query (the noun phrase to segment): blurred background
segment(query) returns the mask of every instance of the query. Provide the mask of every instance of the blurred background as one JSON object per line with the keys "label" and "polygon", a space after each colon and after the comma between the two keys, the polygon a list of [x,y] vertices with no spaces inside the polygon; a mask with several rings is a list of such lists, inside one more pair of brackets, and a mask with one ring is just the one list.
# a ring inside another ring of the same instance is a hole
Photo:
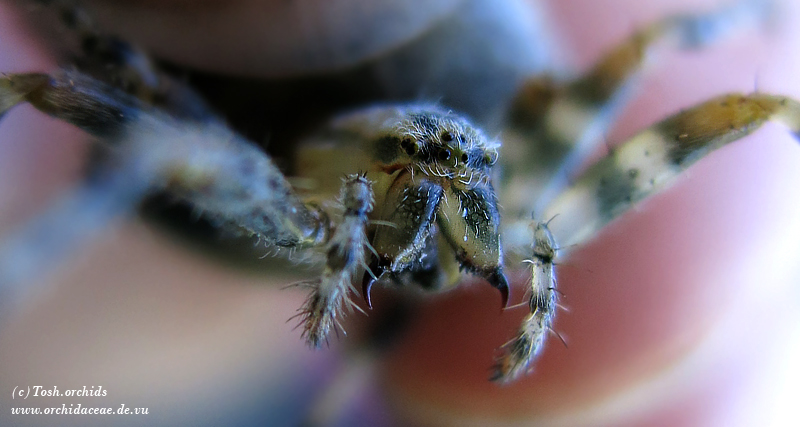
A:
{"label": "blurred background", "polygon": [[[335,425],[597,425],[788,426],[800,424],[794,402],[800,390],[800,265],[800,167],[800,147],[781,126],[768,125],[758,133],[698,163],[670,190],[616,221],[602,235],[574,253],[559,271],[564,307],[555,326],[569,347],[553,339],[532,375],[506,388],[486,381],[492,360],[524,315],[524,308],[498,313],[496,290],[468,278],[458,290],[422,299],[389,290],[379,291],[373,312],[348,317],[350,334],[321,351],[307,350],[290,320],[306,297],[302,289],[282,287],[316,274],[312,267],[244,267],[207,256],[201,242],[178,237],[150,221],[123,218],[99,238],[76,248],[63,265],[46,266],[19,305],[1,307],[0,325],[0,425],[292,426],[321,421]],[[498,132],[502,109],[524,77],[546,70],[577,74],[637,28],[669,14],[711,10],[725,1],[552,0],[539,2],[475,0],[337,1],[126,1],[86,2],[102,28],[140,44],[223,107],[232,123],[273,152],[288,153],[287,142],[307,132],[334,111],[380,101],[432,100],[467,113],[491,132]],[[767,30],[748,29],[701,52],[664,52],[643,76],[639,91],[607,138],[612,145],[679,109],[729,91],[782,93],[800,99],[800,10],[787,0]],[[0,240],[80,179],[90,148],[85,134],[22,105],[5,115],[0,125]],[[0,72],[53,71],[66,63],[56,22],[25,2],[0,1]],[[148,416],[10,415],[13,407],[58,407],[62,406],[148,408]],[[397,315],[402,325],[393,341],[377,349],[364,350],[359,341],[375,324],[393,316],[406,302],[415,308]],[[38,386],[62,390],[103,387],[106,397],[11,398],[14,388]],[[522,301],[523,271],[514,301]]]}

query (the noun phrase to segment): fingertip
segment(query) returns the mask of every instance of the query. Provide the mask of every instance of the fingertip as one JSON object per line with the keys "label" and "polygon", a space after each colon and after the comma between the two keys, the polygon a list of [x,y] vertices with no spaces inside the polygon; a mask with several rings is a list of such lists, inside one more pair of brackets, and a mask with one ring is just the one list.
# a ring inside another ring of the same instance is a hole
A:
{"label": "fingertip", "polygon": [[454,10],[460,0],[424,0],[376,2],[361,0],[324,0],[302,1],[249,0],[193,2],[190,6],[181,0],[166,2],[116,2],[99,0],[91,2],[91,8],[105,28],[113,29],[114,33],[137,42],[159,57],[193,68],[242,76],[281,77],[312,74],[342,69],[375,57],[416,37]]}

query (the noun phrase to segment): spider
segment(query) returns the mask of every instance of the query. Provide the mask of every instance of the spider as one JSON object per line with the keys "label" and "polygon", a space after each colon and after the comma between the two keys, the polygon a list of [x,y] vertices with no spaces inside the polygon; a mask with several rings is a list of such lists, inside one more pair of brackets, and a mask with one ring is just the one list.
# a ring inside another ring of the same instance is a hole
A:
{"label": "spider", "polygon": [[[72,195],[80,209],[93,205],[94,220],[101,221],[124,212],[155,190],[187,204],[217,228],[258,237],[274,246],[309,251],[309,257],[325,264],[320,279],[303,284],[312,290],[302,310],[304,338],[314,347],[327,339],[350,301],[347,292],[356,281],[369,305],[369,291],[374,282],[442,289],[456,285],[461,269],[481,277],[500,290],[503,305],[507,305],[509,288],[504,268],[523,259],[531,266],[527,305],[531,311],[496,363],[491,378],[502,383],[514,381],[530,370],[553,324],[558,296],[553,268],[556,255],[590,239],[601,227],[639,201],[664,187],[672,178],[710,150],[744,136],[766,120],[780,120],[797,131],[798,105],[789,98],[762,94],[724,96],[685,110],[630,139],[586,171],[576,174],[576,166],[585,154],[570,145],[603,133],[631,75],[636,71],[648,47],[675,36],[681,46],[706,44],[716,39],[713,22],[732,20],[727,10],[699,18],[690,16],[666,19],[647,27],[605,57],[588,75],[567,81],[537,78],[528,82],[511,106],[503,142],[512,150],[522,139],[542,141],[535,151],[504,159],[499,143],[461,115],[442,105],[377,106],[338,116],[320,131],[297,145],[292,173],[306,182],[287,180],[264,153],[235,133],[181,85],[149,68],[137,53],[111,39],[76,26],[80,34],[98,45],[86,58],[101,60],[116,56],[114,75],[105,80],[79,72],[8,74],[3,81],[3,109],[24,102],[86,130],[112,146],[99,159],[87,184]],[[546,192],[503,202],[503,186],[546,188]],[[3,265],[10,282],[29,275],[17,261]],[[14,254],[24,253],[30,234],[11,246]],[[528,211],[515,219],[513,211]]]}

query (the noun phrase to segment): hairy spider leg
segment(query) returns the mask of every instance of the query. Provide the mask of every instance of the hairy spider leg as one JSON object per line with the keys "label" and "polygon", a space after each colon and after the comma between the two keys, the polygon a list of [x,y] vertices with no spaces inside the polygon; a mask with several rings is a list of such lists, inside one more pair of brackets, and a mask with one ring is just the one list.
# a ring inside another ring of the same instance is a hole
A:
{"label": "hairy spider leg", "polygon": [[[119,165],[129,165],[135,172],[134,177],[145,183],[146,191],[128,192],[127,204],[134,205],[148,193],[161,192],[188,203],[217,226],[246,235],[253,235],[279,247],[322,247],[330,240],[331,226],[328,216],[314,205],[307,205],[295,195],[291,186],[262,150],[216,121],[204,122],[177,119],[97,80],[76,72],[64,71],[57,74],[13,74],[0,77],[0,115],[19,102],[26,102],[43,112],[72,124],[97,137],[109,154],[100,168],[111,170]],[[60,219],[68,225],[71,220],[80,223],[80,215],[93,215],[76,207],[79,199],[89,190],[81,188],[74,193],[78,199],[64,203],[75,208],[59,211],[74,217]],[[107,185],[93,188],[97,190],[116,191],[117,187]],[[63,232],[63,238],[82,238],[74,233]],[[114,201],[114,194],[92,196]],[[31,272],[45,270],[44,264],[32,267]],[[14,247],[6,247],[4,254],[14,254]],[[51,252],[48,248],[40,248],[40,253],[47,254]],[[86,210],[91,210],[94,204],[87,204]],[[53,217],[46,212],[42,218]]]}
{"label": "hairy spider leg", "polygon": [[531,258],[526,260],[531,269],[530,286],[528,293],[528,306],[530,311],[523,320],[515,337],[502,347],[502,355],[496,360],[490,380],[500,383],[506,384],[514,381],[526,374],[532,369],[533,362],[543,350],[545,341],[549,332],[553,330],[553,324],[557,308],[557,284],[555,266],[555,259],[558,254],[558,249],[554,238],[546,222],[537,222],[532,226],[534,234],[534,240],[531,246]]}
{"label": "hairy spider leg", "polygon": [[351,312],[358,308],[347,295],[357,292],[353,284],[354,278],[359,269],[366,266],[366,249],[369,244],[367,236],[368,214],[373,210],[374,196],[371,183],[364,175],[356,174],[346,176],[339,199],[344,207],[343,219],[336,227],[330,239],[325,246],[327,260],[321,277],[314,281],[300,283],[305,287],[309,287],[312,291],[299,312],[303,326],[303,336],[310,347],[319,348],[327,339],[332,330],[344,330],[340,323],[344,308]]}
{"label": "hairy spider leg", "polygon": [[542,212],[544,218],[559,217],[550,227],[534,227],[533,257],[531,261],[531,314],[525,319],[517,336],[504,346],[504,351],[498,362],[493,379],[504,384],[528,371],[536,356],[540,353],[545,333],[551,328],[556,308],[556,294],[547,292],[556,288],[553,259],[567,254],[570,248],[580,245],[595,236],[602,227],[628,210],[636,204],[666,188],[681,172],[712,151],[752,133],[767,121],[777,121],[787,126],[796,138],[800,138],[800,103],[787,97],[763,94],[728,94],[694,106],[654,125],[626,141],[586,171]]}
{"label": "hairy spider leg", "polygon": [[[526,144],[526,148],[533,151],[524,156],[514,156],[506,161],[511,163],[512,174],[527,191],[514,192],[530,196],[510,206],[511,210],[529,209],[547,219],[562,213],[558,208],[546,209],[548,203],[568,187],[570,178],[586,159],[613,123],[616,116],[632,94],[637,79],[655,50],[667,48],[695,49],[704,47],[734,32],[739,32],[748,24],[764,24],[772,11],[770,2],[755,0],[742,0],[705,14],[696,15],[688,14],[670,16],[643,28],[609,51],[584,76],[561,84],[550,75],[529,80],[513,103],[509,113],[510,143],[535,140],[537,144]],[[536,222],[533,227],[526,221],[507,222],[504,235],[509,254],[528,256],[531,272],[529,298],[530,314],[525,317],[516,337],[503,347],[503,351],[494,368],[492,380],[506,384],[525,374],[541,351],[547,333],[552,330],[557,301],[554,260],[557,253],[556,241],[545,222]],[[565,227],[559,218],[559,241],[564,242],[561,238]],[[546,179],[550,180],[540,193],[535,191]],[[531,235],[529,228],[533,231],[533,248],[527,250]]]}
{"label": "hairy spider leg", "polygon": [[[507,145],[515,144],[525,151],[524,155],[504,156],[513,194],[525,194],[523,198],[507,206],[508,212],[539,213],[561,191],[569,185],[569,181],[601,142],[623,108],[636,92],[637,82],[653,56],[667,49],[701,49],[741,32],[748,27],[766,25],[773,9],[768,0],[740,0],[704,14],[681,14],[667,17],[644,27],[604,54],[593,67],[583,75],[573,80],[562,82],[552,76],[532,78],[521,88],[509,111],[505,140]],[[512,251],[516,244],[523,253],[529,242],[517,241],[508,245]]]}
{"label": "hairy spider leg", "polygon": [[727,94],[699,104],[662,121],[639,133],[617,147],[608,155],[589,168],[567,189],[554,200],[542,214],[546,216],[558,214],[558,220],[551,228],[557,239],[565,249],[584,243],[595,235],[598,230],[642,200],[664,189],[685,169],[714,150],[752,133],[767,121],[775,121],[786,125],[795,137],[800,137],[800,103],[793,99],[781,96],[755,93],[750,95]]}
{"label": "hairy spider leg", "polygon": [[113,35],[105,33],[97,26],[88,12],[76,0],[32,0],[45,6],[57,14],[64,27],[76,38],[80,53],[72,56],[69,60],[82,72],[134,96],[146,104],[158,106],[176,117],[207,121],[219,119],[205,100],[186,84],[163,72],[146,52],[125,40]]}

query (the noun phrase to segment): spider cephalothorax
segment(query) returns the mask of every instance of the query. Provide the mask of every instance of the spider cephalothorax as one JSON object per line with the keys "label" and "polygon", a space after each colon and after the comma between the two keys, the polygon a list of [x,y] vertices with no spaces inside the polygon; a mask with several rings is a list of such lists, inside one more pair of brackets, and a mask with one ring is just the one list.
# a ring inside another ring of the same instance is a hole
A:
{"label": "spider cephalothorax", "polygon": [[[495,141],[490,142],[487,137],[464,119],[452,113],[449,113],[433,108],[407,113],[407,117],[395,125],[394,131],[400,135],[396,137],[388,137],[386,149],[394,150],[399,139],[399,149],[410,158],[407,166],[410,171],[421,170],[430,176],[446,177],[453,179],[466,180],[477,173],[482,173],[481,178],[488,178],[489,169],[496,161],[499,144]],[[391,162],[397,159],[386,157],[378,160]]]}
{"label": "spider cephalothorax", "polygon": [[[376,254],[370,265],[371,273],[380,276],[385,272],[398,273],[413,266],[427,244],[448,245],[463,269],[484,277],[501,292],[504,306],[508,299],[508,284],[503,274],[497,199],[491,184],[490,167],[495,159],[497,146],[463,118],[437,109],[426,109],[418,111],[398,109],[406,117],[400,117],[388,136],[376,142],[376,152],[386,157],[379,158],[381,171],[391,172],[385,179],[391,180],[381,208],[375,217],[380,221],[374,232],[373,244]],[[364,296],[369,301],[369,288],[373,281],[371,274],[365,274]],[[444,255],[439,257],[440,263],[451,263]],[[436,239],[436,229],[442,239]]]}
{"label": "spider cephalothorax", "polygon": [[[317,183],[336,182],[334,175],[342,165],[337,161],[334,170],[329,166],[331,157],[351,163],[354,168],[366,169],[366,177],[372,181],[376,201],[369,233],[373,254],[363,280],[363,295],[368,304],[371,285],[385,273],[395,278],[403,272],[431,269],[442,274],[427,274],[435,283],[423,283],[425,287],[441,288],[457,283],[459,267],[483,277],[501,292],[504,306],[507,302],[509,289],[503,270],[502,250],[499,233],[500,219],[495,192],[491,182],[491,168],[497,159],[498,143],[490,139],[465,119],[453,113],[434,107],[387,106],[368,109],[340,118],[318,138],[305,143],[298,155],[301,175],[314,177]],[[346,156],[342,156],[343,145],[328,143],[332,138],[347,141]],[[426,264],[422,258],[436,257],[438,264]]]}

